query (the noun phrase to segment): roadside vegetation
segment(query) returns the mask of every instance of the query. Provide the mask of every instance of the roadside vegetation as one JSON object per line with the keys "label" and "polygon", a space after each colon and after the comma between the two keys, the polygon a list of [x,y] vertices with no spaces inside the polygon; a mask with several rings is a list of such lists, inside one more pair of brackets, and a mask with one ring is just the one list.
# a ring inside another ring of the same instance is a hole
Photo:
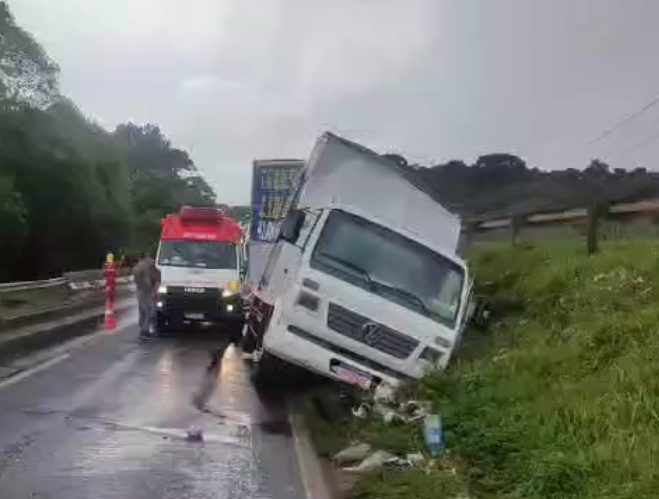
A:
{"label": "roadside vegetation", "polygon": [[[432,400],[443,421],[447,451],[429,470],[379,471],[359,479],[353,492],[356,498],[505,497],[568,497],[591,498],[614,497],[656,497],[659,486],[659,362],[659,240],[607,242],[598,255],[587,257],[581,243],[546,242],[516,247],[491,245],[474,250],[471,259],[480,293],[487,296],[494,314],[487,329],[469,331],[464,345],[447,372],[429,375],[411,390],[416,397]],[[374,446],[397,452],[417,451],[423,445],[419,428],[388,426],[373,420],[364,422],[351,418],[338,426],[321,428],[325,438],[317,441],[327,454],[348,441],[359,439],[371,442]],[[327,438],[331,431],[338,438]]]}
{"label": "roadside vegetation", "polygon": [[160,217],[184,204],[215,205],[215,194],[202,177],[187,153],[173,146],[156,125],[119,124],[112,133],[88,119],[58,88],[59,68],[30,34],[16,24],[6,2],[0,2],[0,189],[0,281],[33,279],[59,275],[64,271],[99,267],[107,250],[132,253],[149,248],[157,239]]}

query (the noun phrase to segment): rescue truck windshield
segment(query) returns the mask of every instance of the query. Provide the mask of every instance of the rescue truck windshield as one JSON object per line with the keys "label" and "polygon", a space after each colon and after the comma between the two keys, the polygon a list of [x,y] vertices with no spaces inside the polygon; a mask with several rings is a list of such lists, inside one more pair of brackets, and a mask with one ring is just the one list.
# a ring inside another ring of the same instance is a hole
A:
{"label": "rescue truck windshield", "polygon": [[173,240],[163,240],[161,243],[158,260],[159,266],[188,267],[193,267],[207,269],[236,269],[236,248],[234,243],[217,241]]}

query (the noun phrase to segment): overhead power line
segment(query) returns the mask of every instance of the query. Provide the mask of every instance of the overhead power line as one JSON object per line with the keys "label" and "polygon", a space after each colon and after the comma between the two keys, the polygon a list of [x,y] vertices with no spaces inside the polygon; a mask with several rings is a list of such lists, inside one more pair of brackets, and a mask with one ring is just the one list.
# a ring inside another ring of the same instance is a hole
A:
{"label": "overhead power line", "polygon": [[659,96],[653,99],[638,110],[629,115],[624,118],[613,127],[603,132],[602,134],[588,144],[594,144],[600,142],[614,133],[629,123],[643,114],[654,106],[659,103]]}

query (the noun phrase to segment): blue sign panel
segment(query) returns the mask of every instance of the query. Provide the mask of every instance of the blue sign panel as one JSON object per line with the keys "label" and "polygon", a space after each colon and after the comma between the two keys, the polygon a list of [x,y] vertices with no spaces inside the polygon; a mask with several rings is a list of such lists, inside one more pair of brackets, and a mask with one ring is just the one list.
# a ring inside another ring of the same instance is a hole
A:
{"label": "blue sign panel", "polygon": [[286,214],[289,200],[295,189],[299,173],[305,163],[300,162],[282,163],[274,162],[269,164],[265,162],[256,162],[254,166],[252,183],[252,213],[250,239],[253,241],[274,242],[277,238],[282,221]]}

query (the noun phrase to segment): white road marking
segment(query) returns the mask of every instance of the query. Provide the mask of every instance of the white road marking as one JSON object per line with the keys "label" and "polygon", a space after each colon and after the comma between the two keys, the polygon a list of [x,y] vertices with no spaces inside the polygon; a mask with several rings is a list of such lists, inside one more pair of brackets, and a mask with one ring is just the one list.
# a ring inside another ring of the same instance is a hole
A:
{"label": "white road marking", "polygon": [[0,390],[12,385],[31,376],[47,369],[69,358],[71,354],[67,353],[63,353],[29,369],[24,370],[9,378],[0,382]]}
{"label": "white road marking", "polygon": [[84,335],[74,338],[49,349],[39,350],[33,353],[18,359],[6,367],[13,367],[17,370],[16,374],[12,374],[0,382],[0,390],[19,382],[37,373],[47,369],[69,358],[71,352],[82,348],[102,337],[117,334],[121,331],[133,325],[137,322],[133,314],[123,319],[115,330],[109,330],[101,329],[88,335]]}
{"label": "white road marking", "polygon": [[[160,427],[145,425],[130,424],[102,419],[98,419],[99,422],[113,428],[132,431],[138,431],[168,437],[177,440],[187,440],[187,430],[182,428]],[[242,440],[238,437],[227,435],[223,435],[215,433],[209,433],[202,430],[202,441],[208,443],[214,443],[227,444],[236,446],[249,448],[251,444]]]}

